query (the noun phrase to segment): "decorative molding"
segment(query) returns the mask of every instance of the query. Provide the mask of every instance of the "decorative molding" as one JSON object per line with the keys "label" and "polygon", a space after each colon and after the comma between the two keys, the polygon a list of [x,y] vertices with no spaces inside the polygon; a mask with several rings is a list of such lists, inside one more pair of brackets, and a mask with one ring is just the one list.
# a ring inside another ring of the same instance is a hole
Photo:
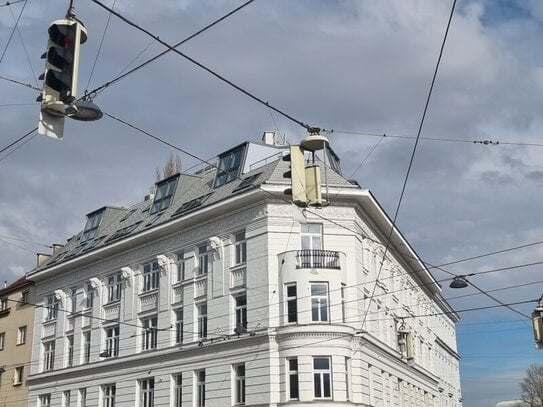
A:
{"label": "decorative molding", "polygon": [[223,257],[224,253],[224,248],[222,240],[217,236],[213,236],[209,238],[209,244],[213,255],[216,259],[220,259]]}
{"label": "decorative molding", "polygon": [[56,289],[58,290],[54,290],[55,297],[60,300],[61,304],[63,307],[67,307],[67,302],[66,304],[67,296],[66,292],[60,289]]}
{"label": "decorative molding", "polygon": [[160,254],[156,256],[156,257],[159,267],[161,275],[165,276],[169,274],[172,268],[175,263],[175,259],[174,259],[167,255],[161,254]]}

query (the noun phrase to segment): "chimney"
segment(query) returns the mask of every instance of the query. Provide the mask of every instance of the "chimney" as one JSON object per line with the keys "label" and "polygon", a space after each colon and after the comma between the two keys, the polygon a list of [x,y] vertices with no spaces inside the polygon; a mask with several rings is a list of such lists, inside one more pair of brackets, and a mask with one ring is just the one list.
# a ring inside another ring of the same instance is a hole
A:
{"label": "chimney", "polygon": [[38,267],[42,265],[53,256],[49,254],[39,253],[37,253],[37,265]]}
{"label": "chimney", "polygon": [[262,142],[267,145],[275,145],[275,132],[271,131],[266,131],[265,133],[264,131],[262,138]]}
{"label": "chimney", "polygon": [[57,244],[53,243],[52,246],[53,251],[53,255],[57,254],[57,253],[65,246],[61,244]]}

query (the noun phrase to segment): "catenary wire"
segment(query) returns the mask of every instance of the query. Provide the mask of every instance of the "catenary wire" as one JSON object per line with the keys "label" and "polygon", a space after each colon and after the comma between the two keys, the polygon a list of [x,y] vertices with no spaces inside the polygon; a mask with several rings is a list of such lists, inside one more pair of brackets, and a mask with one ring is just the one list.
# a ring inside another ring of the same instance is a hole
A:
{"label": "catenary wire", "polygon": [[[432,79],[419,125],[417,133],[417,137],[414,144],[406,173],[401,190],[400,196],[392,219],[392,224],[388,234],[382,259],[377,276],[377,280],[378,280],[383,268],[384,261],[386,257],[396,225],[397,220],[411,171],[422,130],[428,109],[440,64],[451,24],[456,4],[456,0],[453,0],[445,32],[443,38],[438,58],[434,70]],[[368,311],[371,304],[373,296],[377,287],[377,281],[374,286],[368,302]],[[361,326],[361,330],[363,329],[366,319],[364,316]]]}
{"label": "catenary wire", "polygon": [[25,0],[18,17],[12,30],[5,46],[0,57],[0,64],[1,64],[8,49],[14,34],[16,30],[22,15],[25,9],[28,0]]}
{"label": "catenary wire", "polygon": [[90,0],[93,2],[108,11],[129,25],[149,36],[173,52],[199,67],[218,79],[232,87],[257,102],[271,109],[291,121],[310,131],[311,127],[308,125],[260,98],[251,93],[233,82],[184,53],[178,50],[173,46],[162,40],[160,38],[149,31],[133,22],[126,17],[107,6],[98,0]]}
{"label": "catenary wire", "polygon": [[4,7],[19,3],[27,0],[16,0],[14,1],[7,1],[6,3],[0,4],[0,7]]}
{"label": "catenary wire", "polygon": [[16,23],[16,29],[17,33],[22,45],[27,61],[36,84],[36,86],[40,86],[38,84],[38,80],[33,68],[26,46],[21,33],[16,22],[16,20],[15,16],[11,7],[9,7],[10,12],[12,16],[14,23]]}
{"label": "catenary wire", "polygon": [[[169,48],[168,49],[158,54],[135,67],[125,73],[122,73],[127,67],[123,69],[119,75],[113,79],[85,94],[91,95],[96,94],[102,91],[106,88],[152,62],[173,50]],[[182,45],[188,41],[201,34],[232,15],[236,13],[256,0],[249,0],[217,19],[174,45],[173,48],[176,48]],[[156,40],[153,35],[152,40],[138,56],[129,63],[129,65],[151,46]],[[111,16],[111,11],[108,15]]]}

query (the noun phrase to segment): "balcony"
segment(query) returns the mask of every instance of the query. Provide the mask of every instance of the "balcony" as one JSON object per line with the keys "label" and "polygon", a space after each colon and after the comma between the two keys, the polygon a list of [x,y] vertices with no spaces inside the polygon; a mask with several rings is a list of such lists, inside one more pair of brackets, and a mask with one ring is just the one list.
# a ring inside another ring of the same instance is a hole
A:
{"label": "balcony", "polygon": [[230,273],[231,277],[230,288],[232,289],[241,288],[245,287],[246,283],[246,267],[237,267],[239,268],[231,269]]}
{"label": "balcony", "polygon": [[296,269],[314,269],[312,268],[340,270],[340,252],[325,250],[315,250],[305,249],[296,251]]}
{"label": "balcony", "polygon": [[104,305],[103,307],[104,311],[104,318],[107,320],[118,320],[120,316],[120,301],[116,301],[116,302],[109,303]]}

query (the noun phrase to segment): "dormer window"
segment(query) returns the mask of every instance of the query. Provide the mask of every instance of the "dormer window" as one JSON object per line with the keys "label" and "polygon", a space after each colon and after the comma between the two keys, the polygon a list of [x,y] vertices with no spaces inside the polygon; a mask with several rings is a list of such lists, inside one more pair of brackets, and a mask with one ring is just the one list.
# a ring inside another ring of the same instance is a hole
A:
{"label": "dormer window", "polygon": [[174,194],[178,179],[178,175],[174,176],[164,180],[156,184],[156,192],[153,203],[150,209],[150,215],[167,209],[170,205]]}
{"label": "dormer window", "polygon": [[103,208],[99,210],[87,215],[87,220],[81,239],[82,242],[92,239],[96,237],[104,211]]}
{"label": "dormer window", "polygon": [[241,166],[244,148],[242,146],[232,150],[231,150],[223,154],[219,157],[219,162],[218,166],[217,173],[214,185],[215,188],[221,186],[237,179],[239,175]]}

